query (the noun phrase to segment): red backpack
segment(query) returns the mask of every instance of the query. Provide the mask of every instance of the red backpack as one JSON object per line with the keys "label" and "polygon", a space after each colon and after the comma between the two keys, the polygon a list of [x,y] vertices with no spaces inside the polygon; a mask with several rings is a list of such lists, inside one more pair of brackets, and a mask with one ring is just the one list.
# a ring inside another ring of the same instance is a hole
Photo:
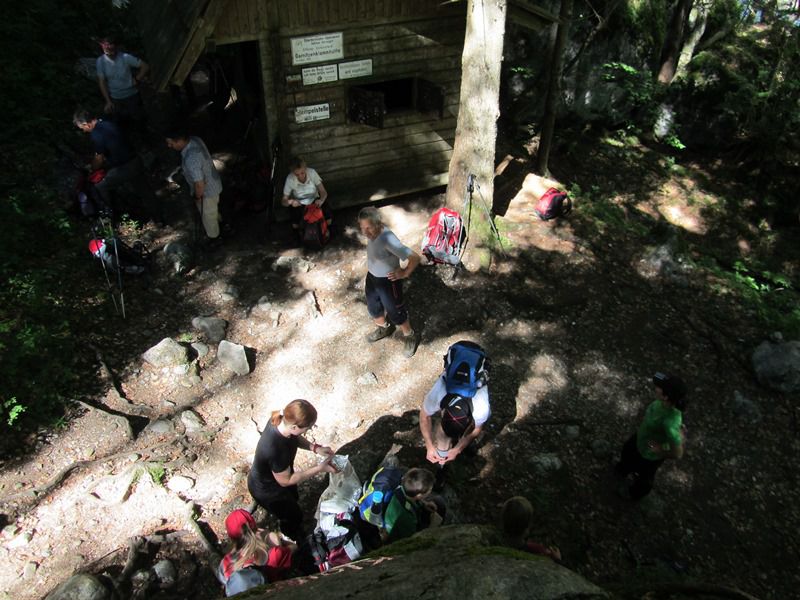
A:
{"label": "red backpack", "polygon": [[443,207],[436,211],[430,219],[422,244],[422,252],[430,262],[442,264],[459,265],[461,250],[465,242],[467,233],[463,226],[463,222],[459,212]]}
{"label": "red backpack", "polygon": [[555,188],[549,188],[538,201],[534,210],[536,214],[541,220],[545,221],[566,215],[570,212],[572,207],[571,200],[567,194]]}
{"label": "red backpack", "polygon": [[327,244],[330,238],[330,232],[322,211],[320,207],[315,204],[311,204],[305,210],[302,225],[302,242],[304,246],[315,249],[321,249]]}

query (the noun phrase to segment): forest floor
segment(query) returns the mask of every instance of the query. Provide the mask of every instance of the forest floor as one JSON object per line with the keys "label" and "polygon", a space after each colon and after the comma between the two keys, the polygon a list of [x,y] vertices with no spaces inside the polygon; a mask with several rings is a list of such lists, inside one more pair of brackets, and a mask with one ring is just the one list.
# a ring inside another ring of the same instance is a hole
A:
{"label": "forest floor", "polygon": [[[464,271],[422,265],[408,281],[407,292],[413,326],[422,334],[417,355],[407,360],[397,339],[370,345],[363,339],[371,327],[364,302],[365,242],[357,231],[356,208],[337,212],[333,242],[319,254],[288,248],[282,237],[262,242],[263,214],[235,216],[235,232],[219,250],[203,253],[187,275],[175,275],[160,249],[168,242],[190,237],[178,196],[168,199],[171,227],[147,227],[140,233],[156,255],[152,278],[126,282],[127,320],[116,317],[98,266],[87,260],[75,271],[76,288],[94,309],[72,328],[86,343],[84,395],[58,427],[42,431],[23,454],[0,464],[0,507],[5,525],[0,542],[0,598],[37,599],[77,571],[118,573],[125,561],[130,536],[188,531],[152,554],[177,559],[181,576],[177,589],[149,597],[219,598],[221,591],[207,567],[208,555],[188,524],[190,509],[211,541],[224,541],[224,517],[233,509],[250,504],[245,479],[259,435],[270,413],[297,397],[310,399],[320,413],[314,439],[349,455],[362,480],[394,443],[405,466],[426,466],[416,413],[439,372],[447,346],[461,338],[480,342],[492,357],[491,415],[477,457],[459,457],[445,489],[450,522],[495,523],[502,501],[513,495],[526,495],[537,509],[532,538],[560,546],[564,565],[608,589],[666,582],[706,582],[737,588],[764,600],[798,597],[800,488],[793,458],[800,453],[797,399],[764,390],[754,379],[749,356],[771,334],[704,258],[725,266],[750,253],[782,258],[784,275],[798,279],[797,225],[777,236],[758,223],[749,225],[725,203],[743,192],[718,163],[668,158],[642,145],[605,144],[598,138],[553,154],[558,177],[573,192],[576,207],[568,217],[543,224],[532,216],[537,180],[523,160],[511,160],[496,184],[495,209],[505,252],[472,237]],[[611,466],[653,395],[651,376],[657,369],[682,373],[690,388],[685,458],[663,465],[651,495],[637,504],[619,497]],[[216,346],[198,360],[199,380],[156,369],[143,362],[141,354],[167,336],[182,342],[204,342],[191,319],[211,315],[228,320],[227,339],[255,350],[254,370],[238,377],[216,361]],[[389,227],[408,245],[417,249],[430,214],[444,202],[442,193],[405,199],[381,208]],[[319,477],[301,485],[300,494],[309,522],[326,481]],[[188,408],[203,418],[198,430],[179,416]],[[277,267],[279,257],[305,258],[288,271]],[[310,466],[313,456],[300,451],[296,468]],[[61,473],[64,481],[43,491]],[[472,215],[483,212],[476,196]]]}

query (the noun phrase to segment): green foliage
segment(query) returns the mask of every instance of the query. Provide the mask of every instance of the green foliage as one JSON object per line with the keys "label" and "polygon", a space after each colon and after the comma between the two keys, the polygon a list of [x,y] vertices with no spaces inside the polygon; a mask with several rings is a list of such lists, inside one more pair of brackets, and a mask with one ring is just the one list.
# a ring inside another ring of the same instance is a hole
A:
{"label": "green foliage", "polygon": [[160,486],[164,486],[164,481],[166,474],[165,468],[160,464],[155,463],[151,463],[147,465],[146,470],[153,484]]}
{"label": "green foliage", "polygon": [[721,268],[715,261],[706,260],[703,266],[715,275],[720,282],[714,287],[719,294],[734,294],[748,311],[755,317],[766,330],[775,330],[783,332],[788,338],[795,339],[800,333],[800,299],[789,277],[779,273],[775,273],[755,265],[748,265],[745,261],[739,260],[735,262],[732,269]]}
{"label": "green foliage", "polygon": [[670,3],[666,0],[633,0],[627,4],[628,17],[632,38],[639,47],[642,54],[652,60],[657,59],[665,38],[670,10]]}
{"label": "green foliage", "polygon": [[575,212],[591,222],[593,229],[603,235],[625,235],[644,236],[648,232],[640,222],[629,219],[624,209],[597,186],[593,186],[588,190],[584,190],[577,184],[572,184],[569,194],[576,207]]}
{"label": "green foliage", "polygon": [[71,123],[71,114],[77,104],[100,105],[96,84],[73,71],[77,58],[99,53],[92,39],[111,31],[107,25],[118,16],[107,1],[83,0],[57,4],[49,0],[32,0],[15,6],[0,21],[0,33],[8,49],[0,63],[0,78],[3,82],[3,92],[0,96],[0,164],[3,193],[0,199],[0,219],[5,226],[0,241],[0,278],[7,283],[0,288],[0,428],[24,429],[54,422],[63,411],[63,400],[75,377],[73,360],[81,354],[67,318],[73,299],[69,290],[80,274],[70,273],[62,257],[73,252],[74,236],[71,224],[62,213],[54,179],[55,143],[78,135]]}

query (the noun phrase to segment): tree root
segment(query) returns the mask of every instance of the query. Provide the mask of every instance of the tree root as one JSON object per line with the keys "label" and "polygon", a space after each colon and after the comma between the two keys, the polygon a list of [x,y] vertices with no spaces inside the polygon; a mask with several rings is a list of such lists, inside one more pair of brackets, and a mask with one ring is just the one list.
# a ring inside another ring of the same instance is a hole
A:
{"label": "tree root", "polygon": [[143,453],[151,453],[158,449],[176,444],[183,438],[183,434],[167,441],[149,447],[142,450],[128,449],[102,457],[74,462],[60,470],[49,482],[42,486],[3,498],[0,498],[0,505],[4,505],[21,499],[33,497],[37,500],[36,505],[42,497],[47,495],[62,483],[72,472],[92,465],[96,463],[110,461],[125,456],[129,456],[132,452]]}

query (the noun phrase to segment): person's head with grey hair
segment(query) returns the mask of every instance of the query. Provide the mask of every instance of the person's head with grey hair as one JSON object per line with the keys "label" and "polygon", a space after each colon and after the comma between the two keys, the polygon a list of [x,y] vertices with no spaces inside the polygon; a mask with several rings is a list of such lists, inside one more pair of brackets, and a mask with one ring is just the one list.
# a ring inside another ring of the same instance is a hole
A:
{"label": "person's head with grey hair", "polygon": [[383,229],[383,223],[380,213],[376,207],[366,207],[361,209],[358,216],[359,226],[362,233],[370,240],[374,240],[380,235]]}
{"label": "person's head with grey hair", "polygon": [[87,110],[79,107],[73,114],[73,124],[80,129],[84,131],[91,131],[96,123],[97,117]]}

